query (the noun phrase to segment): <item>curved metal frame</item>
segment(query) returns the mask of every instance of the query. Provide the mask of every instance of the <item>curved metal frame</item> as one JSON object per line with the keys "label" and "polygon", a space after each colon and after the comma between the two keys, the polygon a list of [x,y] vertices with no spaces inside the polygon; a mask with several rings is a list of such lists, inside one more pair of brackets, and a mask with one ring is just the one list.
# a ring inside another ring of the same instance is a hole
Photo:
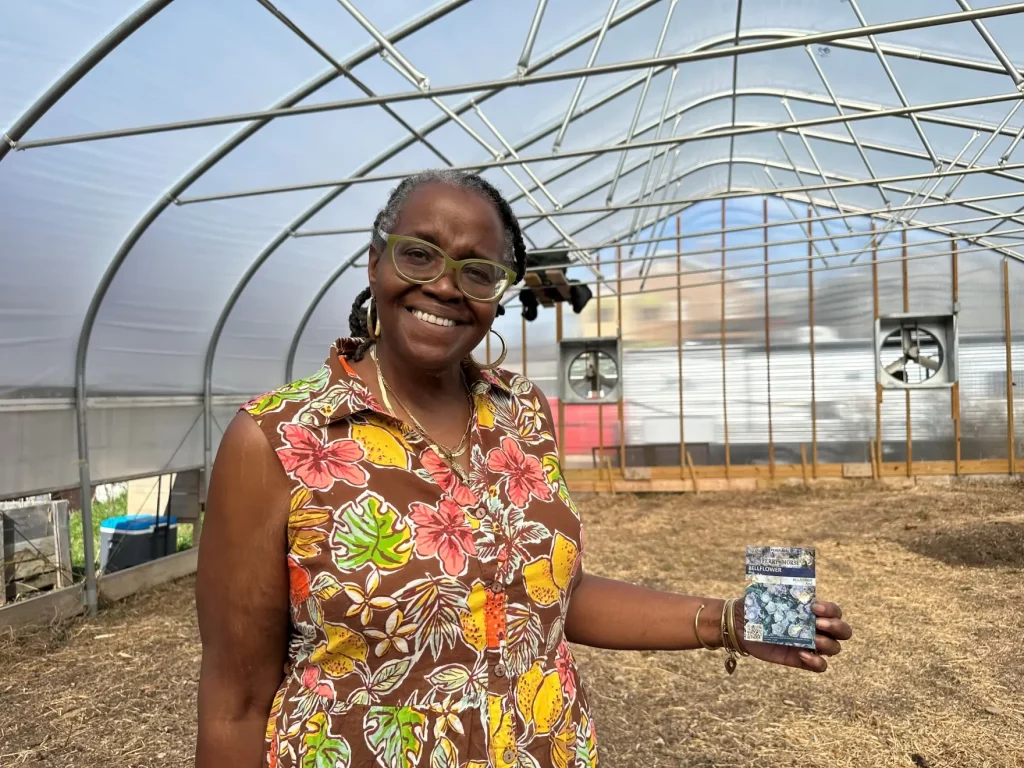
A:
{"label": "curved metal frame", "polygon": [[[89,343],[98,313],[120,268],[146,230],[172,202],[222,159],[276,117],[302,112],[295,105],[344,73],[333,67],[280,101],[273,109],[244,117],[250,122],[185,174],[141,217],[113,256],[90,300],[78,339],[75,366],[75,398],[81,487],[83,491],[83,516],[88,518],[90,489],[87,430],[86,363]],[[706,41],[694,50],[660,60],[645,60],[598,67],[586,75],[665,67],[675,63],[780,48],[821,40],[856,50],[872,50],[872,46],[847,38],[875,33],[987,18],[1024,9],[1024,2],[999,7],[888,23],[859,29],[807,34],[784,31],[738,33],[722,36],[735,43],[731,48],[714,50],[720,43]],[[12,148],[20,149],[69,143],[70,137],[24,142],[20,139],[66,93],[113,50],[167,6],[172,0],[148,0],[104,37],[21,115],[0,141],[0,162]],[[264,262],[300,226],[340,195],[348,186],[339,184],[269,243],[234,287],[212,332],[204,367],[205,464],[209,478],[212,412],[212,369],[219,337],[240,295]],[[990,72],[1004,72],[1003,67],[989,62],[953,58],[885,45],[873,48],[892,55]],[[397,30],[388,40],[398,41],[468,1],[454,0],[431,10]],[[504,88],[581,76],[579,72],[566,71],[510,80],[493,82],[491,92],[475,99],[477,104]],[[357,173],[357,179],[452,118],[446,116],[433,121],[428,129],[381,153]],[[289,350],[289,370],[305,324],[334,281],[357,259],[362,249],[347,260],[311,303]],[[600,34],[598,29],[589,29],[528,68],[535,72]],[[357,101],[362,105],[436,96],[445,89],[425,93],[395,94]],[[95,576],[87,542],[87,600],[90,610],[96,610]],[[617,26],[660,0],[644,0],[616,16],[610,25]],[[353,67],[380,51],[382,44],[373,44],[351,57],[345,66]],[[453,93],[475,91],[489,83],[472,83],[449,89]],[[740,39],[771,37],[779,38],[771,42],[739,45]],[[473,107],[472,99],[460,107],[458,114]],[[337,103],[315,107],[343,108]],[[585,115],[592,107],[586,107],[575,116]],[[129,130],[118,135],[133,135],[139,131]]]}

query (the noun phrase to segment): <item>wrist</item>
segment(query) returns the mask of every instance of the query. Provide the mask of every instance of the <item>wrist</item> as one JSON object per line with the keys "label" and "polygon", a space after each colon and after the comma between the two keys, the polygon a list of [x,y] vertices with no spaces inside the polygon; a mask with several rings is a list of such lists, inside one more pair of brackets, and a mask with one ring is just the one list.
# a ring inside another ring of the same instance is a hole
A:
{"label": "wrist", "polygon": [[725,600],[714,599],[705,601],[705,608],[700,612],[696,626],[697,640],[701,647],[717,650],[723,646],[723,639],[721,631],[722,615],[726,604]]}

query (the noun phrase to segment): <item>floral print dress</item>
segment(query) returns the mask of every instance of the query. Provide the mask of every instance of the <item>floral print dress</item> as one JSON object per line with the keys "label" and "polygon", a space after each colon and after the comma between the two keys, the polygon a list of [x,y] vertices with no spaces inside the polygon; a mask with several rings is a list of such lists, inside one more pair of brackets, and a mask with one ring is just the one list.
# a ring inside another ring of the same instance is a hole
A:
{"label": "floral print dress", "polygon": [[590,768],[597,765],[594,725],[563,629],[574,578],[581,564],[581,522],[561,475],[552,428],[540,403],[542,395],[527,378],[507,372],[468,370],[474,403],[469,481],[465,484],[416,433],[386,413],[344,358],[357,342],[339,339],[318,374],[258,398],[245,406],[271,443],[293,485],[288,529],[291,619],[289,658],[267,725],[267,766],[312,768],[485,768]]}

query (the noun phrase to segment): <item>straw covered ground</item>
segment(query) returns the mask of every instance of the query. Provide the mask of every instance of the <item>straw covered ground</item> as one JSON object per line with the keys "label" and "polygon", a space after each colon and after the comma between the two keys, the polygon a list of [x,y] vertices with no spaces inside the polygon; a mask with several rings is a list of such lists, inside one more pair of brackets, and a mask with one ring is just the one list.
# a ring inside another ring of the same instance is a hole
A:
{"label": "straw covered ground", "polygon": [[[817,545],[820,593],[841,603],[857,634],[826,675],[814,676],[745,661],[732,679],[725,676],[719,654],[617,653],[580,649],[580,661],[594,704],[603,765],[609,768],[699,766],[1011,767],[1024,765],[1024,673],[1021,600],[1024,565],[1024,487],[1017,485],[901,489],[790,490],[767,494],[589,498],[582,505],[588,527],[588,570],[657,587],[717,595],[737,594],[742,588],[742,547],[750,542]],[[187,579],[107,609],[96,619],[0,639],[0,765],[106,768],[189,765],[194,736],[195,695],[200,651],[192,597],[194,582]]]}

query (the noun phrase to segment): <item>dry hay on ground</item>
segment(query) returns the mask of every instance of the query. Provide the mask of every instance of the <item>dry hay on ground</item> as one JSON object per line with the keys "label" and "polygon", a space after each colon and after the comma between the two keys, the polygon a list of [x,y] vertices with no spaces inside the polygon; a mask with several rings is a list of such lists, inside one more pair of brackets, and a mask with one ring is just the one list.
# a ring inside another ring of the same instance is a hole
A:
{"label": "dry hay on ground", "polygon": [[[742,547],[750,542],[817,545],[821,594],[842,603],[858,634],[824,677],[744,661],[734,678],[725,677],[720,654],[578,651],[594,705],[603,765],[613,768],[769,766],[1009,768],[1024,765],[1024,676],[1019,599],[1024,568],[1024,487],[965,486],[954,489],[789,491],[751,495],[596,497],[582,504],[588,528],[587,569],[654,587],[716,595],[737,594],[742,587]],[[110,608],[94,620],[0,640],[0,765],[99,768],[189,765],[194,738],[195,696],[200,649],[192,599],[193,580],[185,580]]]}

